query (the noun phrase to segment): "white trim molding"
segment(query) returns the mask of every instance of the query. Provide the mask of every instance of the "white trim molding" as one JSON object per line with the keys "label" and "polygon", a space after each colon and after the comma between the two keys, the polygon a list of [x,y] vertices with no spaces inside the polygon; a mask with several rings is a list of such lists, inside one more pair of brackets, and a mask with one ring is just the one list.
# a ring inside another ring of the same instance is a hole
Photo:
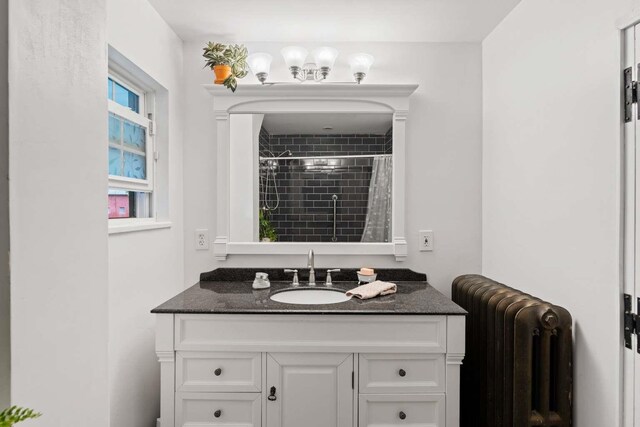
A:
{"label": "white trim molding", "polygon": [[[203,85],[212,94],[217,128],[217,210],[216,235],[213,246],[216,259],[222,261],[232,254],[278,254],[287,255],[301,253],[308,246],[320,253],[331,255],[393,255],[397,261],[403,261],[408,254],[405,229],[405,218],[406,122],[408,118],[410,96],[419,86],[415,84],[366,84],[360,85],[330,84],[286,84],[240,85],[235,93],[220,85]],[[232,242],[229,237],[230,221],[230,148],[230,114],[303,113],[389,113],[393,115],[393,140],[392,243],[292,243]]]}
{"label": "white trim molding", "polygon": [[173,224],[169,221],[157,221],[152,218],[149,219],[145,218],[139,219],[135,218],[130,220],[124,219],[113,219],[109,220],[108,233],[110,235],[149,230],[171,228]]}

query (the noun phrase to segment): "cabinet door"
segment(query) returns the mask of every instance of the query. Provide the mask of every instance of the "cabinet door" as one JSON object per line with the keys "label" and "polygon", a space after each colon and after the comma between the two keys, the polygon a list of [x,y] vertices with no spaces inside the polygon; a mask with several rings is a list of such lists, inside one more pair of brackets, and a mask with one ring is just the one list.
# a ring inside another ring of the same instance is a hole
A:
{"label": "cabinet door", "polygon": [[352,386],[353,354],[271,353],[267,355],[266,413],[267,427],[353,427],[353,391]]}

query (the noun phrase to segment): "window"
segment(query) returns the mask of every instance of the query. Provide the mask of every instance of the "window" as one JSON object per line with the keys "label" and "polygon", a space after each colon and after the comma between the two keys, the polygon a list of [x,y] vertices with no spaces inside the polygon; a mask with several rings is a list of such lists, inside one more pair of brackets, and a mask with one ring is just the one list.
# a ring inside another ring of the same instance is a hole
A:
{"label": "window", "polygon": [[154,172],[155,160],[152,127],[153,93],[145,91],[121,77],[110,72],[107,83],[108,91],[108,161],[109,184],[108,197],[109,201],[108,218],[112,221],[121,221],[127,219],[154,218],[153,206],[154,186]]}

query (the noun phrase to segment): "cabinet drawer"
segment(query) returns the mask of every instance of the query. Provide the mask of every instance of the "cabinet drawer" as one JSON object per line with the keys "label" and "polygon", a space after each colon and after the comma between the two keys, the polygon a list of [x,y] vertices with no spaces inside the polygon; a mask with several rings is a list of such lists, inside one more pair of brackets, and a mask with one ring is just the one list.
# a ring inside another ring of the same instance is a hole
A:
{"label": "cabinet drawer", "polygon": [[445,398],[444,394],[422,395],[406,395],[396,394],[394,395],[360,395],[359,402],[359,427],[382,426],[443,427],[445,426]]}
{"label": "cabinet drawer", "polygon": [[205,352],[177,352],[176,379],[176,391],[195,392],[261,392],[261,353]]}
{"label": "cabinet drawer", "polygon": [[176,397],[176,427],[218,427],[222,426],[245,427],[261,427],[261,404],[260,393],[178,393]]}
{"label": "cabinet drawer", "polygon": [[429,393],[445,391],[445,354],[361,354],[359,358],[360,369],[359,378],[359,393]]}

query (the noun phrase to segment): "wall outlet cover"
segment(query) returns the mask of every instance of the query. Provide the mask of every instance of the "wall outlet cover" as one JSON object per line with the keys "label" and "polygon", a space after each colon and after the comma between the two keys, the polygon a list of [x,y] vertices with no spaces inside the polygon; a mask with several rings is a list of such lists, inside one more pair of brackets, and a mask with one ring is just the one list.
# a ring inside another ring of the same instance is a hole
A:
{"label": "wall outlet cover", "polygon": [[434,251],[434,235],[432,230],[420,230],[419,233],[419,251]]}
{"label": "wall outlet cover", "polygon": [[209,236],[208,229],[197,229],[195,232],[195,249],[198,250],[208,250],[209,248]]}

